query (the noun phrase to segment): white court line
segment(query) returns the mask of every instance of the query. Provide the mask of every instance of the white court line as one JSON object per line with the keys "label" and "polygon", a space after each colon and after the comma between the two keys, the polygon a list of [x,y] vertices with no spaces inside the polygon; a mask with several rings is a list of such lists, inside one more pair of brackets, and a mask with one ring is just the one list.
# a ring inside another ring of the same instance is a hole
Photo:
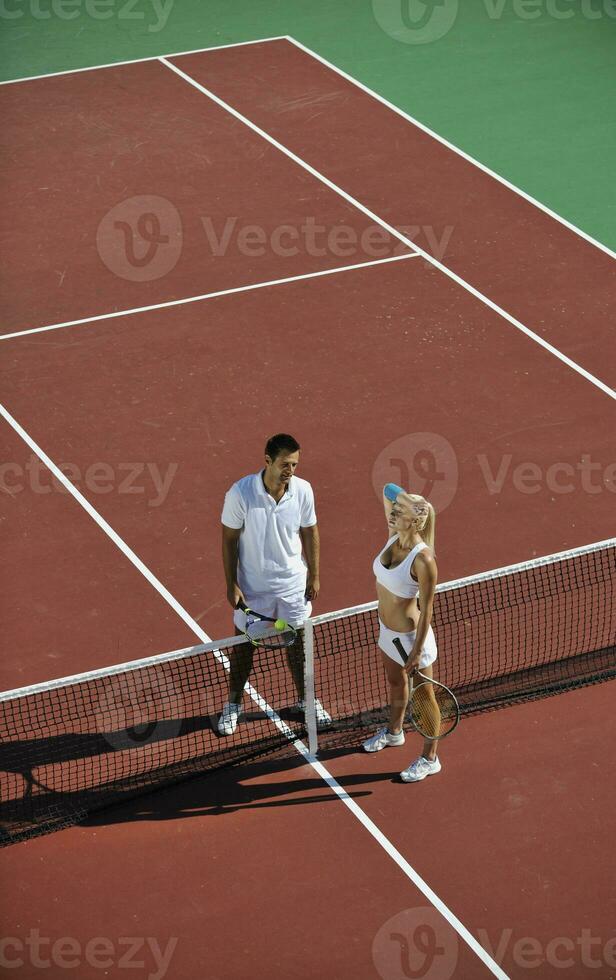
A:
{"label": "white court line", "polygon": [[[507,980],[507,976],[478,943],[474,938],[414,870],[397,850],[387,839],[378,828],[357,805],[331,775],[323,765],[309,755],[307,749],[300,743],[306,760],[339,797],[363,825],[394,860],[404,872],[450,923],[464,940],[483,961],[494,975]],[[141,561],[85,499],[63,474],[31,439],[2,406],[0,406],[0,412],[46,465],[50,468],[58,480],[64,484],[78,501],[116,544],[146,578],[202,641],[208,642],[209,638],[201,628],[165,588]],[[613,255],[609,250],[532,198],[470,157],[433,133],[427,128],[367,88],[305,47],[305,51],[346,77],[352,82],[362,88],[374,97],[378,99],[419,127],[423,129],[486,172],[537,206],[596,246]],[[70,71],[54,73],[56,75],[72,74],[78,72],[144,61],[157,60],[155,58],[135,59],[130,62],[118,62],[108,65],[98,66]],[[398,235],[396,236],[411,248],[416,250],[417,254],[423,254],[425,258],[437,267],[441,264],[431,260],[431,257],[415,246],[415,244]],[[50,76],[43,75],[0,83],[7,84]],[[535,339],[541,342],[541,338],[538,338],[520,324],[513,323]],[[565,358],[565,362],[581,373],[587,374],[570,360]],[[62,325],[58,325],[45,328],[35,328],[35,330],[25,332],[39,332],[40,330],[57,328]],[[493,308],[507,319],[511,319],[494,305],[489,303]],[[90,322],[95,319],[104,319],[108,317],[101,317],[91,318],[87,321],[74,321],[71,323],[84,322]],[[289,37],[289,41],[303,48],[302,44]],[[242,287],[229,292],[240,291],[245,288],[259,288],[257,287]],[[283,147],[279,145],[279,149],[291,156],[290,151],[285,151]],[[483,296],[470,288],[479,298],[485,300]],[[468,284],[460,280],[460,284],[469,289]],[[241,45],[222,45],[219,47],[232,47]],[[262,41],[276,40],[279,38],[269,38]],[[296,161],[306,168],[308,167],[297,159]],[[325,181],[325,179],[315,172],[316,176]],[[358,203],[353,201],[362,210],[366,211]],[[440,270],[450,274],[444,267]],[[118,313],[106,316],[117,316],[122,314]],[[333,187],[340,193],[345,196],[341,190]],[[388,226],[383,222],[377,219],[383,226]],[[206,92],[210,97],[215,98],[211,93]],[[179,55],[170,55],[167,57],[178,57]],[[589,380],[597,381],[588,375]],[[244,43],[263,43],[260,41]],[[452,276],[457,282],[459,277]],[[412,257],[410,256],[403,256],[399,258]],[[550,345],[543,344],[549,349]],[[189,302],[192,300],[186,300],[182,302]],[[178,305],[174,303],[165,305]],[[211,49],[199,49],[205,51]],[[266,138],[266,134],[260,133]],[[390,228],[393,233],[396,231]],[[187,54],[192,52],[182,52]],[[191,301],[196,301],[196,297]]]}
{"label": "white court line", "polygon": [[160,61],[185,81],[224,109],[304,169],[386,230],[400,241],[423,256],[425,260],[478,299],[513,326],[616,401],[616,392],[603,382],[545,340],[439,261],[394,227],[301,158],[249,119],[182,70],[162,57]]}
{"label": "white court line", "polygon": [[[50,78],[90,71],[102,70],[116,67],[149,62],[159,60],[160,54],[146,57],[83,67],[38,75],[0,81],[0,85],[12,85],[24,82]],[[281,40],[291,40],[286,36],[275,36],[266,38],[256,39],[247,41],[216,45],[210,47],[178,52],[172,55],[166,55],[166,57],[179,57],[184,55],[197,54],[222,49],[247,46]]]}
{"label": "white court line", "polygon": [[[477,943],[472,936],[443,903],[438,898],[414,870],[384,836],[380,830],[345,792],[322,764],[313,759],[306,754],[306,759],[313,767],[318,774],[324,779],[368,830],[372,835],[396,861],[404,872],[426,896],[442,913],[461,936],[484,962],[495,976],[501,977],[507,980],[507,976],[501,969]],[[208,636],[201,629],[195,621],[190,622],[184,617],[188,617],[188,613],[179,604],[141,561],[125,544],[123,549],[120,544],[124,544],[117,534],[110,528],[85,499],[79,500],[80,495],[76,488],[69,489],[72,493],[85,508],[101,527],[124,552],[125,554],[159,592],[172,606],[190,627],[196,635],[203,639]],[[541,343],[542,339],[533,334],[516,321],[511,318],[479,293],[470,287],[444,267],[430,256],[407,239],[400,235],[393,229],[380,219],[376,218],[379,223],[386,227],[402,241],[419,254],[423,254],[427,261],[439,268],[464,287],[468,289],[502,315],[516,326]],[[0,411],[5,418],[39,456],[52,470],[60,481],[66,485],[70,482],[64,478],[64,474],[54,465],[27,435],[5,410],[0,405]],[[572,362],[565,358],[553,349],[554,353],[575,369],[583,373],[596,383],[597,379],[594,379]],[[330,185],[343,196],[345,196],[365,213],[369,212],[334,185]],[[232,112],[253,128],[258,131],[257,128],[241,117],[227,106],[225,106],[228,110]],[[308,166],[297,158],[294,159],[307,170]],[[290,151],[285,150],[285,148],[278,144],[279,149],[291,156]],[[261,132],[262,136],[271,142],[276,143],[266,134]],[[216,101],[218,101],[212,94],[203,89],[204,93],[208,95]],[[319,177],[324,182],[328,181],[315,171],[314,175]],[[576,231],[584,237],[588,237],[572,226],[572,230]],[[184,76],[187,80],[196,85],[193,80],[188,78],[188,76]],[[550,345],[543,344],[547,349],[551,349]],[[567,224],[563,219],[559,219],[557,215],[553,216]],[[59,74],[69,74],[73,72],[56,73]],[[136,59],[139,60],[155,60],[153,59]],[[174,70],[176,70],[174,66],[168,65]],[[487,169],[478,164],[481,169]],[[90,69],[78,69],[77,71],[86,70]],[[308,752],[303,745],[304,752]],[[518,190],[512,186],[511,184],[511,189]],[[178,74],[185,74],[178,71]],[[289,41],[294,41],[290,37]],[[507,183],[503,179],[502,183]],[[518,192],[524,196],[523,192]],[[44,76],[34,76],[37,77],[46,77]],[[21,81],[26,79],[15,80]],[[610,389],[606,390],[610,393]]]}
{"label": "white court line", "polygon": [[[342,801],[401,870],[435,907],[498,980],[509,980],[508,976],[483,948],[455,915],[422,878],[375,824],[361,809],[323,765],[311,755],[303,742],[297,740],[292,743],[305,761]],[[70,481],[66,475],[23,428],[1,403],[0,414],[79,504],[174,611],[203,643],[213,642],[203,629],[129,546]],[[250,695],[287,737],[290,730],[254,688],[250,687]]]}
{"label": "white court line", "polygon": [[313,757],[306,755],[306,760],[321,778],[348,808],[374,839],[392,859],[400,869],[423,894],[484,964],[491,973],[500,980],[511,980],[505,972],[478,942],[449,908],[430,887],[406,859],[329,772],[323,764]]}
{"label": "white court line", "polygon": [[1,81],[0,85],[18,84],[23,82],[127,65],[149,62],[163,58],[176,58],[192,54],[202,54],[211,51],[268,43],[274,41],[285,40],[302,50],[383,104],[409,122],[434,138],[455,153],[459,155],[581,237],[613,258],[616,258],[616,253],[569,221],[476,159],[364,84],[291,36],[284,35],[219,45],[179,52],[110,63]]}
{"label": "white court line", "polygon": [[97,315],[80,319],[32,328],[0,335],[0,342],[29,335],[121,317],[194,303],[206,300],[294,282],[336,274],[418,257],[420,253],[416,252],[344,266],[273,280],[235,287],[195,296],[146,306]]}
{"label": "white court line", "polygon": [[449,141],[396,105],[291,36],[286,36],[288,41],[369,95],[464,159],[560,223],[579,236],[611,257],[616,259],[616,253],[607,246],[600,242],[520,188],[515,185]]}

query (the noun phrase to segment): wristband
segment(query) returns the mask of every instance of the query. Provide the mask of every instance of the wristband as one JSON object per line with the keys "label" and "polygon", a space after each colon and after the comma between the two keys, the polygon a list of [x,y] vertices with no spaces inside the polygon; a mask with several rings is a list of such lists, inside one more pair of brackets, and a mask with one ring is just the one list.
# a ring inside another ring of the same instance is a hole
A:
{"label": "wristband", "polygon": [[389,501],[395,502],[399,494],[404,493],[403,489],[395,484],[391,483],[387,483],[384,488],[384,495]]}

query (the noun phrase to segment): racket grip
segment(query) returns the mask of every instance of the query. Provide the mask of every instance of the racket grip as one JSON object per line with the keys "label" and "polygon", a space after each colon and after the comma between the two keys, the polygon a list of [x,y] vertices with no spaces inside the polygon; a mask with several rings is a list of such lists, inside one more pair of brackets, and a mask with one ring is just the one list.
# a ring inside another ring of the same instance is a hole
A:
{"label": "racket grip", "polygon": [[244,611],[246,611],[248,607],[246,605],[241,599],[238,599],[237,603],[235,608]]}
{"label": "racket grip", "polygon": [[395,637],[392,642],[398,652],[403,660],[405,664],[408,660],[408,655],[405,650],[399,637]]}
{"label": "racket grip", "polygon": [[395,502],[399,494],[404,493],[403,489],[397,485],[393,483],[389,483],[385,485],[383,492],[385,497],[391,502]]}

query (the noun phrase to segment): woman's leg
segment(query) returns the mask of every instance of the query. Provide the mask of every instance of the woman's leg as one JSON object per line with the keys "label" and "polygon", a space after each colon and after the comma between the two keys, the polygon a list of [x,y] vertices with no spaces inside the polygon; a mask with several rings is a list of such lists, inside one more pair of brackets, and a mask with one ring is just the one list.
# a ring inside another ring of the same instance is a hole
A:
{"label": "woman's leg", "polygon": [[[440,730],[440,722],[441,724],[440,711],[434,693],[432,685],[426,684],[422,690],[425,694],[421,708],[424,719],[424,723],[428,731],[433,731],[436,735]],[[437,741],[426,738],[424,742],[422,756],[430,761],[434,761],[437,757]],[[433,679],[433,666],[429,665],[421,668],[421,673],[426,677]],[[411,688],[416,684],[421,683],[421,678],[415,677],[411,677]]]}
{"label": "woman's leg", "polygon": [[381,656],[385,670],[390,690],[390,710],[389,731],[394,734],[399,733],[402,729],[409,696],[409,679],[405,669],[381,650]]}

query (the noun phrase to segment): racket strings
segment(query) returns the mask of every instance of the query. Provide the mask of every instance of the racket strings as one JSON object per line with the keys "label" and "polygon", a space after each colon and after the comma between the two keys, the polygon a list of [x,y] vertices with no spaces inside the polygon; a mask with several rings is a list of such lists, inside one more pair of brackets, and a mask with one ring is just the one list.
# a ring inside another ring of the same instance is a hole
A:
{"label": "racket strings", "polygon": [[265,645],[271,649],[283,649],[287,648],[293,644],[297,635],[295,631],[289,628],[278,631],[272,623],[259,620],[255,620],[247,624],[245,631],[250,640],[261,645]]}
{"label": "racket strings", "polygon": [[424,682],[412,689],[410,700],[410,711],[412,720],[417,730],[427,738],[436,739],[441,738],[453,730],[458,722],[459,714],[458,704],[449,692],[438,686],[428,682]]}

